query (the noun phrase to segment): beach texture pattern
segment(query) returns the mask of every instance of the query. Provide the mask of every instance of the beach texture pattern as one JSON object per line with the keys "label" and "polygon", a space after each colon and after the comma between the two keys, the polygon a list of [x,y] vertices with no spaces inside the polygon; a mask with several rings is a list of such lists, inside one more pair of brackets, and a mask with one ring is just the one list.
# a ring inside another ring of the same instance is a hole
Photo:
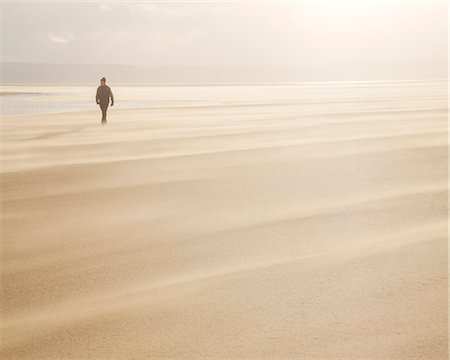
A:
{"label": "beach texture pattern", "polygon": [[[195,94],[201,99],[202,94],[217,101],[140,109],[110,109],[107,127],[101,127],[99,110],[3,118],[2,206],[2,359],[115,359],[194,358],[401,359],[447,359],[447,82],[394,83],[200,87]],[[166,87],[160,91],[181,99],[191,89]]]}

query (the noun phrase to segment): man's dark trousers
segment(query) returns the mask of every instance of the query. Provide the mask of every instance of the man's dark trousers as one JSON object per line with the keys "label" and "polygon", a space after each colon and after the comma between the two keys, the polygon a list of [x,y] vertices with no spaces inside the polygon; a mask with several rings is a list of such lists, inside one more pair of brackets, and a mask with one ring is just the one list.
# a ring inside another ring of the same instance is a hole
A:
{"label": "man's dark trousers", "polygon": [[102,112],[102,124],[106,124],[107,122],[106,118],[107,110],[109,104],[107,103],[100,103],[100,107]]}

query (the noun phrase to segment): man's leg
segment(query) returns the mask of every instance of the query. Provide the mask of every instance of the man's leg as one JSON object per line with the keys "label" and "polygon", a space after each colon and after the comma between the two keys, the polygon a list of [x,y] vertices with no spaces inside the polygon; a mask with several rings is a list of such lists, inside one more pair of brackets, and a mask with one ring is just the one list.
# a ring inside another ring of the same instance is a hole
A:
{"label": "man's leg", "polygon": [[105,105],[101,105],[102,115],[102,124],[106,124],[107,122],[106,117],[107,107],[109,106]]}

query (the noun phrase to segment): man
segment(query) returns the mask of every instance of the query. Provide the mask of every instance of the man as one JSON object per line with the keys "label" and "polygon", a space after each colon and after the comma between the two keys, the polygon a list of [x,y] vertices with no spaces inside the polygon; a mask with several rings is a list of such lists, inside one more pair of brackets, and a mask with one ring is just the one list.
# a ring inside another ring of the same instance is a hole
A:
{"label": "man", "polygon": [[102,112],[102,125],[105,125],[107,122],[106,117],[107,107],[108,109],[110,98],[111,100],[111,106],[115,105],[114,104],[114,98],[111,90],[109,86],[106,85],[106,79],[103,77],[100,81],[101,85],[97,88],[96,99],[96,103],[101,106],[100,107]]}

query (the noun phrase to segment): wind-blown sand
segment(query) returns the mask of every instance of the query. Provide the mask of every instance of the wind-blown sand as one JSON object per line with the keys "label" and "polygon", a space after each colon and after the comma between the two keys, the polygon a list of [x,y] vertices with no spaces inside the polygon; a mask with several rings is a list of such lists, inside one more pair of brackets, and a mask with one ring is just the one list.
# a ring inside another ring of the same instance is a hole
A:
{"label": "wind-blown sand", "polygon": [[[108,127],[100,127],[100,111],[3,118],[2,358],[7,359],[120,359],[246,357],[262,358],[385,359],[447,359],[447,83],[407,83],[399,84],[322,85],[201,88],[205,95],[218,98],[217,104],[170,106],[131,110],[110,109]],[[220,102],[221,94],[236,94],[236,101]],[[177,89],[178,98],[189,90]]]}

